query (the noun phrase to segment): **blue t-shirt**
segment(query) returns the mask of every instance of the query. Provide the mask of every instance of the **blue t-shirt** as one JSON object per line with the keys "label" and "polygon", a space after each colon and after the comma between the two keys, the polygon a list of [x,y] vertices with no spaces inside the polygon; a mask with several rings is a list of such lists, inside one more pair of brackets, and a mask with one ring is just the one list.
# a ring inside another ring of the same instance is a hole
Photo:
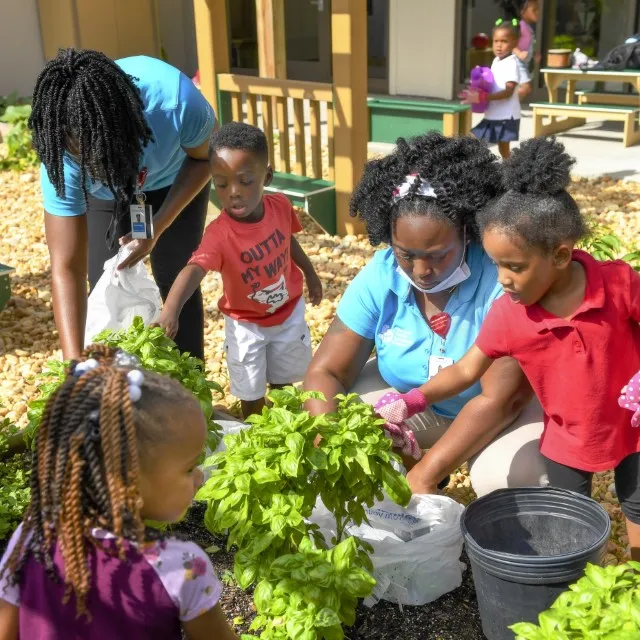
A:
{"label": "blue t-shirt", "polygon": [[[158,59],[145,56],[136,56],[115,61],[123,71],[136,78],[135,83],[140,91],[147,121],[155,139],[146,146],[139,164],[140,169],[146,166],[147,176],[142,189],[149,191],[169,186],[174,182],[186,155],[183,148],[195,148],[207,140],[216,121],[213,109],[191,80],[177,69]],[[56,216],[70,216],[83,215],[86,210],[78,163],[65,154],[64,167],[66,194],[64,199],[58,197],[43,164],[40,168],[40,178],[45,211]],[[112,200],[112,193],[99,182],[87,180],[87,187],[90,194],[98,199]]]}
{"label": "blue t-shirt", "polygon": [[[338,306],[337,315],[348,328],[365,338],[375,340],[378,367],[381,375],[388,384],[403,393],[427,381],[430,355],[443,356],[458,361],[475,342],[482,323],[492,304],[503,292],[497,280],[497,268],[479,245],[470,243],[466,258],[471,274],[454,292],[444,310],[451,316],[451,325],[445,341],[432,331],[417,305],[413,287],[397,273],[397,263],[391,248],[379,251],[349,285]],[[477,383],[457,396],[432,406],[436,413],[448,418],[455,418],[467,402],[481,392],[481,385]]]}

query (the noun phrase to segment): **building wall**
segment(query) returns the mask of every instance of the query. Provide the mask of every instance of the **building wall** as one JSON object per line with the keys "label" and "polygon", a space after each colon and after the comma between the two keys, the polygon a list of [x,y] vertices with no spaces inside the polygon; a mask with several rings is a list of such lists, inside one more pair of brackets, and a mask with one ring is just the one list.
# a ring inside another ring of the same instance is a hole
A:
{"label": "building wall", "polygon": [[389,14],[389,90],[391,94],[439,98],[449,100],[455,98],[456,58],[456,29],[459,0],[390,0]]}
{"label": "building wall", "polygon": [[198,67],[193,4],[192,0],[185,0],[178,2],[174,0],[156,0],[158,13],[161,46],[168,62],[182,71],[190,77],[194,76]]}
{"label": "building wall", "polygon": [[2,20],[0,20],[0,59],[2,63],[0,74],[0,95],[8,95],[16,89],[20,96],[31,96],[37,76],[44,64],[44,58],[40,33],[36,0],[3,0],[2,5]]}

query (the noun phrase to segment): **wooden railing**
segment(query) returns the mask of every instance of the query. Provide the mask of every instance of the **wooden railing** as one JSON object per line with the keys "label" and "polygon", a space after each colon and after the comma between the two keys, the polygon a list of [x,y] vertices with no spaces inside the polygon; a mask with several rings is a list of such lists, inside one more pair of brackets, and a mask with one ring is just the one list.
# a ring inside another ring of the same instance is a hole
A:
{"label": "wooden railing", "polygon": [[[270,157],[274,163],[278,146],[279,171],[315,178],[323,178],[333,181],[335,172],[334,151],[333,90],[332,84],[262,78],[235,74],[222,73],[217,76],[218,90],[230,93],[232,117],[234,121],[244,121],[255,126],[261,126],[267,137]],[[323,142],[321,112],[321,103],[326,103],[326,140],[328,151],[328,161],[323,163]],[[290,99],[292,104],[295,159],[292,163],[290,132]],[[309,120],[305,123],[305,102],[308,103]],[[246,103],[246,119],[243,112],[243,98]],[[309,135],[309,147],[306,142],[308,129]],[[307,163],[307,148],[311,152]],[[278,143],[276,144],[276,130],[278,134]]]}

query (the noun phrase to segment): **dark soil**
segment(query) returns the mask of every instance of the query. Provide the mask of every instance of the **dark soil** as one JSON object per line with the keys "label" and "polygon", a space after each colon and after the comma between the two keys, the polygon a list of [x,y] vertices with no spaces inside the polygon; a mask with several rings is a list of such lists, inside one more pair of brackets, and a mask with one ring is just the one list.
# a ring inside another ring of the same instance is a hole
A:
{"label": "dark soil", "polygon": [[[355,625],[345,630],[347,640],[484,640],[471,573],[469,567],[464,573],[461,587],[432,603],[416,607],[403,607],[402,611],[398,605],[381,601],[370,609],[362,605],[359,606]],[[225,538],[211,534],[203,527],[204,505],[193,506],[177,530],[207,550],[214,544],[221,549],[209,555],[217,575],[225,583],[221,604],[230,622],[234,623],[238,633],[247,633],[249,625],[255,614],[250,593],[243,592],[228,577],[233,571],[233,552],[227,552]],[[462,559],[468,567],[468,561],[464,553]]]}

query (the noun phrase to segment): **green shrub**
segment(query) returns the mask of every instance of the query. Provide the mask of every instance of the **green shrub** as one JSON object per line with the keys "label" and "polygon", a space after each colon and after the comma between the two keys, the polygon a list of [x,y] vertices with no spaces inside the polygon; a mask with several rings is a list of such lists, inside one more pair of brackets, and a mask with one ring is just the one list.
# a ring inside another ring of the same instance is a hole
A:
{"label": "green shrub", "polygon": [[7,151],[6,157],[0,159],[0,169],[14,169],[21,170],[36,166],[39,162],[37,154],[32,143],[32,134],[28,126],[28,120],[31,114],[31,104],[9,104],[0,117],[0,121],[12,125],[6,137]]}
{"label": "green shrub", "polygon": [[509,627],[516,633],[516,640],[637,640],[640,636],[640,573],[640,562],[630,562],[622,565],[602,567],[591,564],[587,565],[584,576],[558,597],[550,609],[540,614],[538,618],[539,625],[529,623],[519,623]]}

